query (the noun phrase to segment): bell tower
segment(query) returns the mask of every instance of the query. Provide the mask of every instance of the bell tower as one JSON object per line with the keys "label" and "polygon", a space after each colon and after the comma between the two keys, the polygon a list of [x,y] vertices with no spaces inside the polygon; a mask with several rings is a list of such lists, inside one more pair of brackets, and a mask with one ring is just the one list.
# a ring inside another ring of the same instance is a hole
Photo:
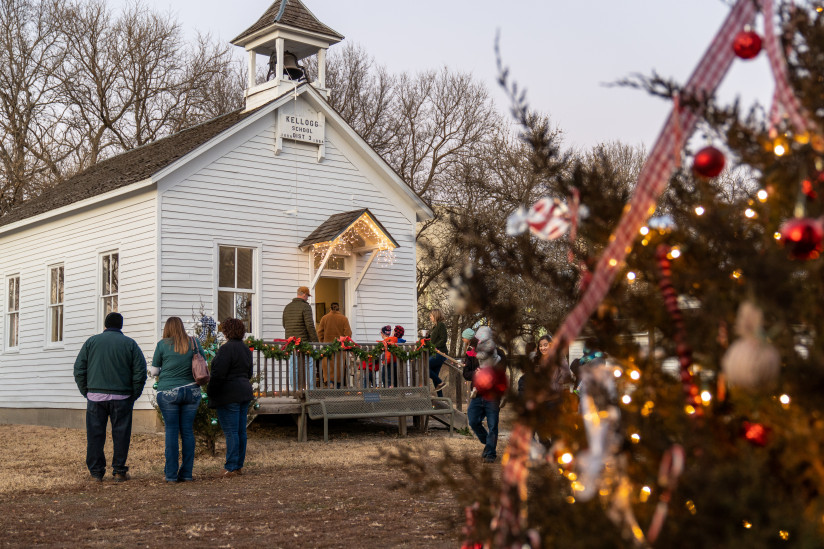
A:
{"label": "bell tower", "polygon": [[[318,20],[300,0],[276,0],[256,22],[230,42],[234,45],[245,48],[247,52],[249,81],[245,94],[246,103],[245,110],[251,110],[291,90],[305,80],[306,76],[299,61],[317,53],[318,65],[317,81],[310,83],[326,97],[326,50],[332,45],[341,41],[344,37]],[[268,57],[269,61],[266,82],[257,85],[256,80],[258,54]]]}

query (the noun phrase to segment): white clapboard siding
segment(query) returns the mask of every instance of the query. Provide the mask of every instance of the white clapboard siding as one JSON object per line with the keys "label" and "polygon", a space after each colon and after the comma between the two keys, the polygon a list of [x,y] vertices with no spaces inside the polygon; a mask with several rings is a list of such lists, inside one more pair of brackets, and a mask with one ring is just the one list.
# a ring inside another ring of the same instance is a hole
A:
{"label": "white clapboard siding", "polygon": [[[0,300],[0,331],[2,335],[0,357],[0,407],[41,408],[85,408],[85,401],[77,390],[73,376],[73,366],[77,353],[85,340],[102,329],[102,321],[99,317],[99,254],[111,250],[119,250],[119,308],[125,319],[124,333],[136,340],[145,353],[154,346],[157,296],[156,271],[156,193],[152,190],[104,204],[80,213],[69,213],[30,228],[0,235],[0,241],[3,296],[7,295],[6,276],[19,273],[21,281],[19,349],[13,352],[6,349],[6,298]],[[48,265],[64,264],[64,343],[53,347],[47,347],[46,319],[48,298]],[[148,398],[144,396],[137,404],[137,408],[149,408]]]}
{"label": "white clapboard siding", "polygon": [[[311,277],[311,257],[297,248],[298,244],[332,214],[368,207],[400,245],[390,265],[375,261],[360,286],[351,324],[357,338],[370,341],[384,324],[403,325],[411,336],[415,331],[416,314],[414,233],[415,209],[385,175],[370,168],[358,146],[327,122],[326,131],[326,156],[322,162],[317,162],[317,146],[284,140],[281,153],[274,155],[276,117],[266,117],[230,138],[235,142],[220,157],[180,180],[161,183],[161,274],[160,319],[178,315],[190,324],[193,310],[202,303],[205,311],[216,314],[216,248],[219,244],[255,247],[257,252],[255,336],[268,339],[283,337],[282,312],[300,285],[308,284]],[[352,285],[366,258],[360,257],[350,283]]]}

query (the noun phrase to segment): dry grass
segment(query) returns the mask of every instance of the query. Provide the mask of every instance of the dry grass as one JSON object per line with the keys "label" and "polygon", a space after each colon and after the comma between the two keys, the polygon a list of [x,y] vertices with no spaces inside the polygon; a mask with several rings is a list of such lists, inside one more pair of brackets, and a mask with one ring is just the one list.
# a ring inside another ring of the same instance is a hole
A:
{"label": "dry grass", "polygon": [[[457,435],[449,437],[442,431],[411,435],[404,439],[398,438],[395,424],[372,422],[347,422],[332,429],[332,442],[324,443],[321,439],[298,444],[294,426],[255,422],[250,429],[246,467],[273,470],[299,468],[322,469],[356,467],[372,464],[377,468],[385,467],[380,458],[381,453],[402,446],[428,448],[433,457],[445,445],[456,454],[480,454],[481,448],[476,438]],[[59,490],[74,488],[87,482],[88,474],[85,464],[86,439],[84,430],[18,425],[0,425],[0,464],[0,494]],[[163,479],[164,438],[162,434],[134,434],[132,438],[128,463],[133,478]],[[195,476],[215,474],[222,469],[224,447],[221,439],[218,444],[218,456],[212,456],[199,449],[195,462]],[[105,448],[107,459],[111,460],[111,441],[109,437]],[[314,436],[317,436],[317,426],[313,426]]]}

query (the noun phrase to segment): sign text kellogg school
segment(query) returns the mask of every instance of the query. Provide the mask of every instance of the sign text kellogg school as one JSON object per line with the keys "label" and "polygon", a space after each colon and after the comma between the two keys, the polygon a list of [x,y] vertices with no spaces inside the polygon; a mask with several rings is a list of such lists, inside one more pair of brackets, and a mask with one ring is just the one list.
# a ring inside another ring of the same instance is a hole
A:
{"label": "sign text kellogg school", "polygon": [[325,124],[319,121],[316,113],[306,112],[295,113],[291,112],[285,112],[281,108],[279,119],[279,133],[282,138],[318,144],[324,144],[325,128]]}

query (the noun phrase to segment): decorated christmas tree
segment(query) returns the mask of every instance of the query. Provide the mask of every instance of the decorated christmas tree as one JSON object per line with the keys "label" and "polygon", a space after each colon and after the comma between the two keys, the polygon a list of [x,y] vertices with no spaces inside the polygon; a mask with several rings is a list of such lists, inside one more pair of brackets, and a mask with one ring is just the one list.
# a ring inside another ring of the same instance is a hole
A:
{"label": "decorated christmas tree", "polygon": [[[517,418],[497,475],[489,468],[464,460],[465,476],[455,475],[454,460],[442,470],[466,507],[466,547],[824,547],[824,280],[821,258],[824,206],[824,9],[821,4],[738,0],[686,85],[652,77],[625,82],[672,101],[673,110],[632,189],[617,189],[615,174],[606,166],[577,163],[559,171],[562,155],[544,120],[532,113],[504,70],[501,82],[513,93],[514,108],[548,197],[509,218],[509,236],[500,236],[502,219],[473,227],[456,218],[464,256],[472,259],[454,289],[465,308],[482,311],[504,342],[513,330],[509,305],[495,272],[509,280],[540,281],[577,298],[555,335],[550,358],[525,365],[529,379],[524,396],[516,400]],[[731,64],[767,54],[776,85],[772,109],[719,105],[713,94]],[[564,394],[562,406],[547,408],[552,372],[564,367],[567,346],[583,339],[585,354],[576,364],[576,392]]]}

